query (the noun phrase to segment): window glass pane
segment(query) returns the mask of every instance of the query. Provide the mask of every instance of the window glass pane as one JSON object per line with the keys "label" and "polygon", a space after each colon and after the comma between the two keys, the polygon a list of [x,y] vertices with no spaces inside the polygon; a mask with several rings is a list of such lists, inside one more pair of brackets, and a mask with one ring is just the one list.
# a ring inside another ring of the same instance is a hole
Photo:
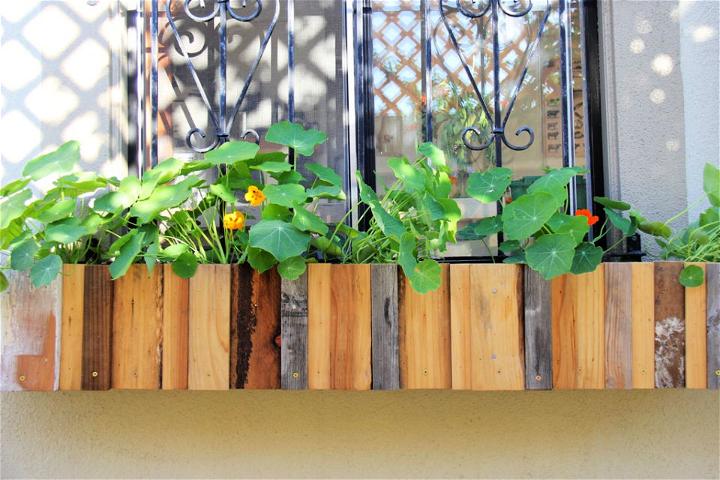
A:
{"label": "window glass pane", "polygon": [[[468,197],[466,191],[468,175],[483,171],[496,164],[498,153],[494,147],[476,151],[466,147],[462,132],[468,127],[476,127],[479,135],[465,137],[472,144],[481,145],[492,140],[492,120],[495,115],[494,62],[499,62],[499,95],[497,99],[501,121],[509,114],[505,130],[508,143],[525,149],[515,151],[503,145],[500,152],[502,165],[513,169],[515,175],[507,200],[524,192],[528,185],[546,169],[561,167],[563,159],[560,66],[560,37],[558,0],[535,1],[526,15],[515,17],[499,10],[497,55],[493,55],[493,32],[490,11],[477,18],[471,18],[461,13],[456,0],[443,0],[446,23],[441,14],[439,0],[389,0],[374,0],[373,5],[373,74],[375,101],[376,145],[378,186],[391,182],[392,176],[387,166],[387,158],[400,155],[414,156],[417,144],[425,140],[423,128],[426,110],[431,114],[432,139],[446,154],[453,172],[453,192],[463,211],[466,224],[497,213],[496,205],[482,205]],[[573,8],[573,75],[574,79],[576,164],[585,166],[583,90],[583,56],[577,8]],[[498,253],[494,238],[486,245],[479,241],[463,241],[448,252],[449,256],[475,256]],[[527,1],[500,1],[500,5],[515,15],[531,6]],[[461,0],[460,4],[470,12],[480,14],[489,2]],[[468,66],[489,114],[489,119],[463,66],[463,58]],[[431,49],[431,66],[425,71],[423,48],[428,42]],[[431,83],[431,99],[424,98],[423,78]],[[578,198],[585,199],[585,181],[579,180]],[[454,48],[448,29],[449,27],[457,40],[459,52]],[[515,133],[526,127],[533,131],[534,140],[526,132]],[[430,40],[424,43],[426,31]]]}

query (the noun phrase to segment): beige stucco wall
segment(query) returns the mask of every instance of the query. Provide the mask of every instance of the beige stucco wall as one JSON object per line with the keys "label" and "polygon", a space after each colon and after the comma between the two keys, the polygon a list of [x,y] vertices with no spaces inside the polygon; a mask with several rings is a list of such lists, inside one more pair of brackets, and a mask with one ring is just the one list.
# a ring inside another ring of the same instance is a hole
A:
{"label": "beige stucco wall", "polygon": [[184,392],[26,393],[2,395],[2,478],[35,477],[162,477],[167,478],[292,477],[595,478],[718,478],[719,398],[715,391],[624,391],[509,392],[505,393],[449,392],[344,393],[340,392]]}
{"label": "beige stucco wall", "polygon": [[[448,392],[349,393],[331,392],[127,392],[0,395],[0,474],[1,478],[116,477],[362,477],[717,478],[719,474],[720,400],[717,393],[690,391],[482,393]],[[616,176],[609,176],[609,187],[647,212],[660,217],[686,204],[689,178],[697,177],[696,166],[691,160],[708,153],[692,153],[690,148],[706,147],[717,162],[717,148],[684,140],[694,130],[692,104],[681,100],[691,66],[682,65],[677,56],[698,46],[680,43],[689,30],[680,27],[677,1],[615,1],[607,12],[605,56],[611,81],[623,86],[608,100],[615,136],[608,141],[608,158],[615,162]],[[79,54],[84,67],[72,68],[78,57],[49,41],[42,27],[30,27],[29,2],[0,2],[3,25],[2,65],[8,65],[7,57],[24,59],[30,70],[2,68],[1,77],[0,177],[16,176],[21,159],[75,136],[83,139],[85,161],[103,168],[123,170],[109,147],[111,114],[118,106],[113,96],[110,45],[112,33],[107,0],[90,7],[84,0],[39,2],[55,16],[45,16],[47,23],[65,16],[78,20],[65,41],[88,52],[108,48],[108,55]],[[713,0],[689,5],[709,9],[698,18],[714,29],[699,52],[711,52],[717,41],[717,3]],[[717,111],[716,89],[708,94],[716,109],[703,112],[704,141],[712,141]],[[673,68],[666,76],[653,71],[653,62],[660,53],[671,56]],[[665,91],[665,102],[654,103],[650,96],[657,87]],[[48,112],[38,98],[60,102]],[[637,37],[646,45],[639,54],[631,49]],[[83,34],[81,18],[95,30]],[[27,86],[16,79],[28,75]],[[20,35],[18,44],[6,41]]]}

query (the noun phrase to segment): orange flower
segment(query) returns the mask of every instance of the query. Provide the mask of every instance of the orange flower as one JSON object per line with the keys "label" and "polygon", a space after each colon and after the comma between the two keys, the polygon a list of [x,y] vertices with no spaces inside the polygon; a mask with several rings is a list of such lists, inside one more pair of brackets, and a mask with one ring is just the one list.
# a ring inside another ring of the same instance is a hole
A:
{"label": "orange flower", "polygon": [[223,220],[223,224],[226,230],[242,230],[245,225],[245,215],[239,211],[235,211],[224,215]]}
{"label": "orange flower", "polygon": [[253,206],[257,206],[261,205],[266,198],[263,192],[255,186],[250,186],[246,194],[245,195],[245,199]]}
{"label": "orange flower", "polygon": [[583,216],[587,218],[588,225],[591,226],[598,222],[599,221],[599,217],[595,215],[591,215],[593,214],[587,209],[580,209],[576,211],[576,216]]}

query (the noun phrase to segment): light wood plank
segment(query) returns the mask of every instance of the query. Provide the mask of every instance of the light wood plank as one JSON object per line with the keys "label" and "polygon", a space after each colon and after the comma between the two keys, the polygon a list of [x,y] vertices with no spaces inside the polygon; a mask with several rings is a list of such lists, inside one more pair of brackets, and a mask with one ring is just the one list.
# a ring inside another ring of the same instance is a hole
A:
{"label": "light wood plank", "polygon": [[261,389],[276,389],[280,387],[280,278],[275,268],[263,273],[254,272],[248,265],[234,266],[232,268],[231,323],[230,388]]}
{"label": "light wood plank", "polygon": [[84,288],[82,354],[82,390],[107,390],[111,388],[112,374],[112,341],[114,294],[114,283],[111,278],[108,267],[100,265],[86,265],[84,276]]}
{"label": "light wood plank", "polygon": [[231,276],[229,265],[200,265],[196,273],[190,280],[189,305],[189,357],[188,388],[192,390],[229,390],[229,377],[230,359],[229,355],[230,339],[230,298]]}
{"label": "light wood plank", "polygon": [[59,384],[60,390],[82,390],[83,340],[84,293],[85,287],[84,279],[85,265],[71,265],[65,264],[63,268],[62,305],[62,315]]}
{"label": "light wood plank", "polygon": [[706,265],[707,297],[706,309],[707,319],[707,384],[709,389],[720,389],[720,263],[709,263]]}
{"label": "light wood plank", "polygon": [[612,389],[628,389],[632,387],[632,265],[628,263],[606,263],[605,268],[605,301],[606,305],[605,326],[605,387]]}
{"label": "light wood plank", "polygon": [[395,390],[400,388],[399,354],[398,295],[398,265],[371,265],[372,313],[372,389],[377,390]]}
{"label": "light wood plank", "polygon": [[292,390],[306,389],[308,372],[307,353],[308,305],[308,274],[306,272],[296,280],[281,279],[281,388]]}
{"label": "light wood plank", "polygon": [[162,265],[163,271],[163,306],[162,315],[163,319],[162,336],[162,390],[183,390],[188,388],[189,322],[189,280],[181,278],[174,273],[170,264]]}
{"label": "light wood plank", "polygon": [[424,294],[419,294],[412,289],[407,278],[401,276],[399,293],[400,315],[400,358],[401,388],[412,389],[448,389],[452,387],[450,316],[450,289],[449,264],[441,265],[442,271],[441,285],[438,290]]}
{"label": "light wood plank", "polygon": [[453,389],[492,390],[522,390],[524,386],[524,366],[521,304],[522,300],[522,268],[516,265],[450,265],[450,292]]}
{"label": "light wood plank", "polygon": [[[686,388],[703,389],[707,388],[707,332],[706,328],[707,312],[707,278],[702,285],[690,288],[685,288],[685,309],[686,329],[685,333],[686,355],[685,361],[686,373]],[[695,263],[705,274],[706,268],[704,263]]]}
{"label": "light wood plank", "polygon": [[676,388],[685,386],[685,295],[684,288],[679,282],[679,276],[684,264],[680,262],[655,262],[655,269],[655,372],[655,387],[660,388]]}
{"label": "light wood plank", "polygon": [[157,268],[150,274],[145,265],[136,264],[131,266],[125,276],[115,280],[112,337],[112,387],[116,389],[144,389],[151,390],[160,388],[162,327],[163,317],[162,304],[163,296],[162,283],[163,269]]}
{"label": "light wood plank", "polygon": [[652,389],[655,385],[655,349],[654,282],[654,263],[646,263],[632,263],[632,333],[632,387],[638,389]]}
{"label": "light wood plank", "polygon": [[525,322],[524,327],[525,349],[525,383],[526,389],[537,389],[541,390],[552,389],[552,317],[551,294],[551,282],[546,280],[538,273],[525,266],[524,304]]}
{"label": "light wood plank", "polygon": [[371,311],[370,265],[344,265],[310,264],[308,274],[308,388],[316,389],[368,390],[371,386]]}
{"label": "light wood plank", "polygon": [[564,275],[552,280],[552,297],[553,323],[552,328],[553,342],[553,386],[558,389],[601,389],[605,386],[604,331],[605,303],[604,286],[604,265],[600,265],[596,271],[580,275]]}
{"label": "light wood plank", "polygon": [[9,284],[8,290],[0,294],[0,322],[1,326],[0,345],[0,391],[26,390],[39,391],[48,391],[57,390],[59,382],[59,348],[61,315],[62,281],[59,277],[46,287],[34,288],[28,274],[21,272],[5,271]]}

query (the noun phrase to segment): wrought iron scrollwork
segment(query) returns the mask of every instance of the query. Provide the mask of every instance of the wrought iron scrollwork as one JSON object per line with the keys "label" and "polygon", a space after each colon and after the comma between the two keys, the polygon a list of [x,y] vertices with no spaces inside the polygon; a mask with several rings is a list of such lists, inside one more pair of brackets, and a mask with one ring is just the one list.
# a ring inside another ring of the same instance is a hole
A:
{"label": "wrought iron scrollwork", "polygon": [[[198,153],[205,153],[228,141],[235,119],[240,111],[247,93],[279,18],[280,10],[280,0],[274,0],[275,9],[271,21],[265,28],[257,53],[249,69],[238,97],[228,115],[227,108],[227,26],[229,19],[241,22],[252,22],[258,18],[263,10],[263,0],[242,0],[242,9],[250,8],[249,12],[243,15],[230,5],[230,0],[216,0],[213,8],[209,13],[201,14],[194,12],[190,5],[193,0],[184,0],[184,11],[188,18],[199,23],[218,21],[219,60],[218,64],[219,80],[219,101],[216,109],[212,104],[200,79],[189,53],[183,45],[182,37],[171,11],[172,0],[168,0],[165,12],[168,23],[173,33],[179,52],[183,58],[208,113],[214,131],[208,132],[198,127],[191,128],[185,136],[186,146]],[[241,138],[259,143],[260,137],[256,130],[248,129],[239,134]]]}
{"label": "wrought iron scrollwork", "polygon": [[520,18],[530,14],[533,9],[533,1],[529,0],[524,7],[516,0],[512,3],[522,8],[512,9],[507,6],[508,0],[457,0],[456,7],[458,12],[468,18],[479,20],[489,14],[493,32],[493,97],[493,114],[483,96],[471,69],[464,56],[452,26],[447,16],[448,0],[440,0],[440,13],[453,47],[457,54],[485,116],[492,126],[490,139],[482,143],[475,142],[472,137],[482,138],[482,132],[478,127],[472,126],[465,128],[461,134],[463,143],[468,149],[477,151],[486,149],[495,144],[497,164],[501,164],[500,148],[501,144],[514,151],[526,150],[534,143],[535,134],[532,128],[526,125],[515,130],[514,134],[517,138],[524,134],[528,139],[524,143],[516,144],[507,139],[506,128],[529,68],[529,63],[540,43],[551,11],[550,0],[546,0],[546,7],[536,35],[526,52],[524,67],[510,94],[510,99],[504,114],[501,112],[500,91],[500,61],[501,51],[498,26],[500,14],[515,18]]}

